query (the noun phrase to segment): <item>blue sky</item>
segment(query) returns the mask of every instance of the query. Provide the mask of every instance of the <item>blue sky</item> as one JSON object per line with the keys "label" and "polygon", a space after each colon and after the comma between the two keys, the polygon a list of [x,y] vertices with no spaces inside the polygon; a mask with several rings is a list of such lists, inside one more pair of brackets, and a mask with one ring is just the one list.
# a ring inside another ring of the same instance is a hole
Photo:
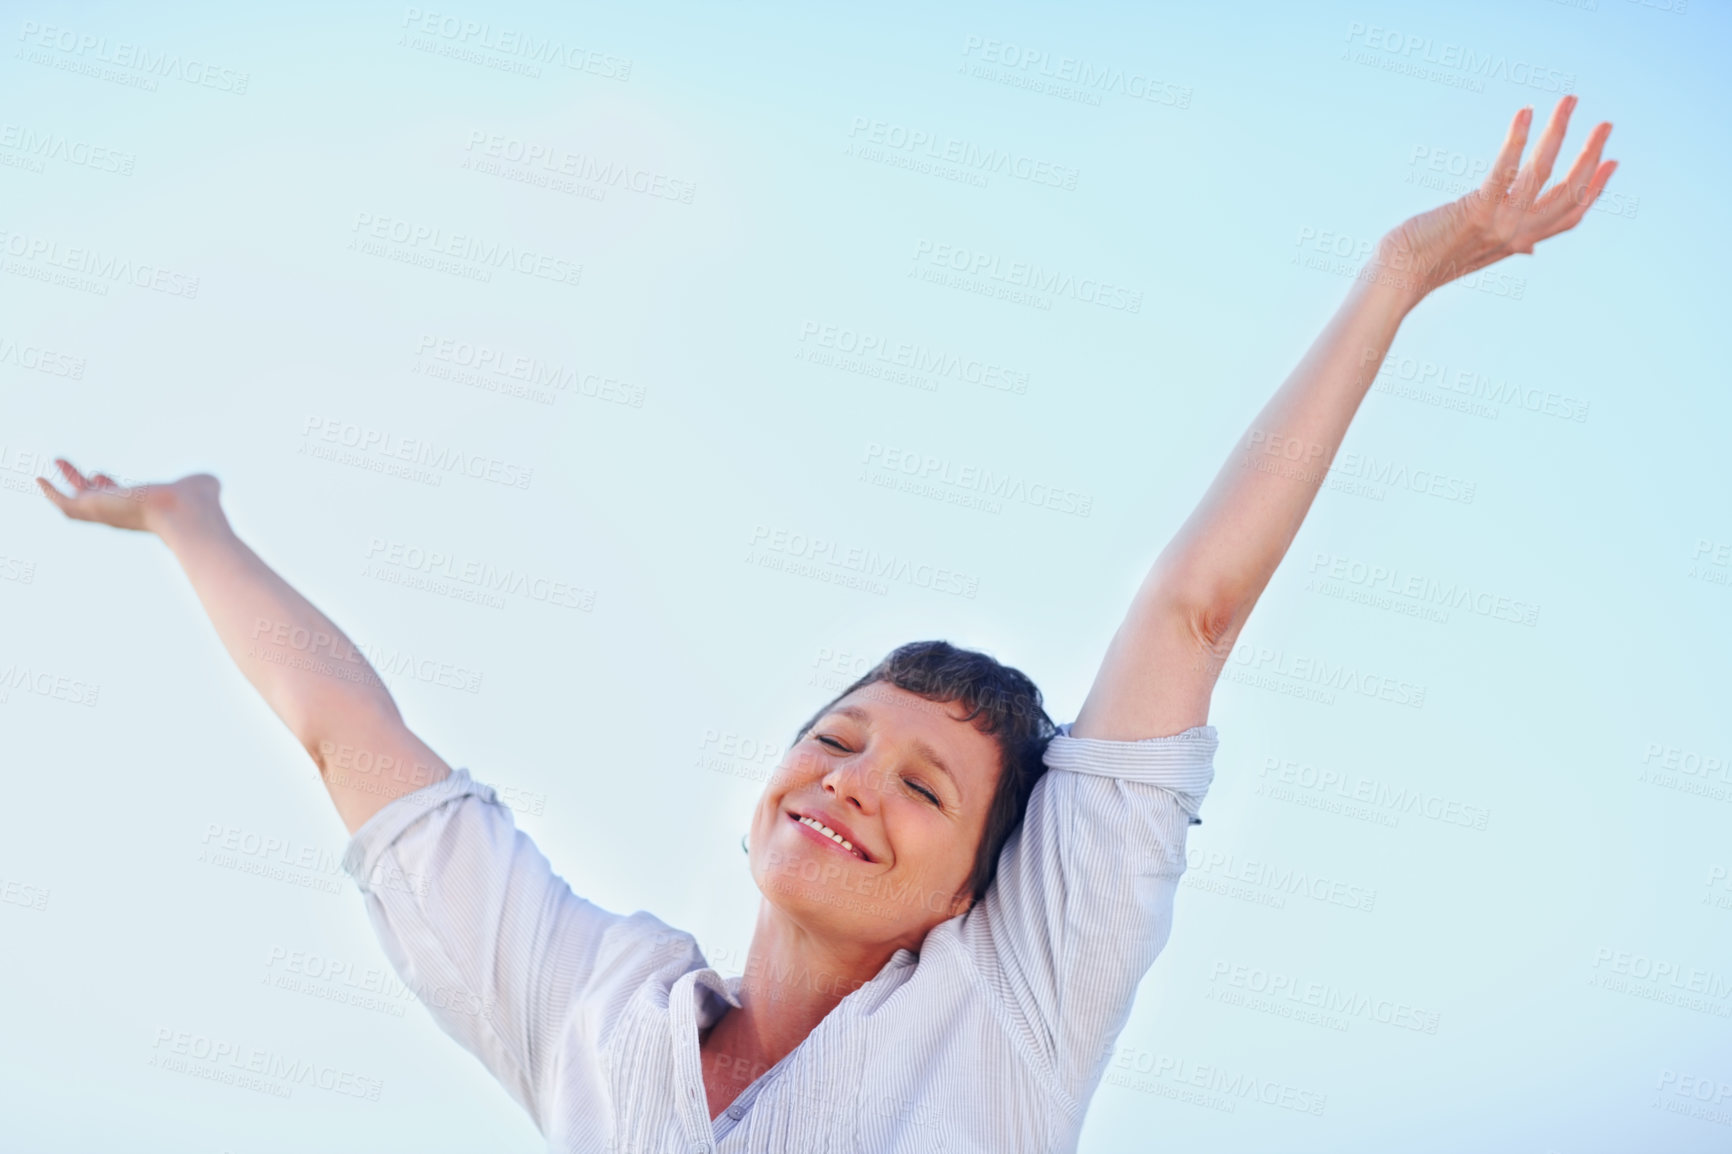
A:
{"label": "blue sky", "polygon": [[[304,755],[228,662],[171,556],[155,541],[61,522],[28,480],[48,454],[138,480],[214,471],[237,531],[374,656],[411,726],[449,761],[494,784],[579,894],[690,929],[724,972],[743,962],[756,900],[737,843],[776,747],[842,681],[900,642],[936,636],[989,651],[1033,675],[1061,721],[1073,716],[1132,591],[1238,437],[1340,303],[1358,254],[1399,221],[1465,191],[1520,106],[1581,95],[1560,170],[1601,118],[1621,168],[1579,229],[1424,302],[1404,325],[1306,524],[1244,633],[1210,711],[1222,742],[1170,942],[1145,984],[1085,1128],[1083,1149],[1375,1150],[1398,1128],[1411,1150],[1719,1150],[1732,1116],[1732,889],[1732,732],[1726,720],[1732,530],[1724,472],[1723,277],[1727,13],[1704,2],[890,7],[848,13],[763,5],[234,8],[59,5],[12,16],[1,73],[0,650],[11,801],[0,821],[0,979],[17,992],[0,1045],[0,1111],[32,1150],[294,1151],[315,1143],[536,1150],[531,1124],[398,988],[337,859],[346,841]],[[342,1068],[382,1086],[377,1102],[299,1087],[285,1100],[152,1067],[165,1028]],[[1330,988],[1355,1008],[1331,1025],[1298,1020],[1267,988]]]}

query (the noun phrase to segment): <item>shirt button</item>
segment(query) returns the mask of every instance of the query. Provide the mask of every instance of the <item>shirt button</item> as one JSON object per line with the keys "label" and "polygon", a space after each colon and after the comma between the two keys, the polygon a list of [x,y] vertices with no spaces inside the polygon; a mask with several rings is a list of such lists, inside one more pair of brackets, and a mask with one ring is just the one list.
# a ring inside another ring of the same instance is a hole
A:
{"label": "shirt button", "polygon": [[708,1144],[700,1141],[692,1144],[690,1148],[691,1154],[712,1154],[712,1147]]}
{"label": "shirt button", "polygon": [[742,1116],[743,1112],[742,1108],[738,1106],[732,1106],[727,1109],[726,1116],[732,1120],[737,1120]]}

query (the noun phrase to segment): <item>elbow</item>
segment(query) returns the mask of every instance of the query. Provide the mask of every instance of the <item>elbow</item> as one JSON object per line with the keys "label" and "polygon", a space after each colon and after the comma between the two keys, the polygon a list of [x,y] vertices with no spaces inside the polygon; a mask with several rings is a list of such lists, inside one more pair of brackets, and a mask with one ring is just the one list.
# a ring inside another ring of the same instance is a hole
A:
{"label": "elbow", "polygon": [[290,727],[299,743],[314,763],[321,777],[329,782],[332,769],[365,768],[379,759],[382,750],[391,748],[404,730],[402,719],[392,704],[382,708],[371,703],[359,705],[349,702],[335,702],[310,712],[301,722]]}
{"label": "elbow", "polygon": [[1162,586],[1154,590],[1152,600],[1162,614],[1179,622],[1183,631],[1205,652],[1216,653],[1229,646],[1242,628],[1255,598],[1245,597],[1219,586],[1205,587]]}
{"label": "elbow", "polygon": [[300,738],[300,744],[314,763],[321,778],[326,779],[328,775],[331,756],[335,750],[335,744],[328,739],[310,735]]}
{"label": "elbow", "polygon": [[1191,604],[1185,611],[1185,620],[1191,635],[1207,653],[1218,654],[1230,647],[1243,625],[1248,609],[1242,602],[1230,600],[1203,600]]}

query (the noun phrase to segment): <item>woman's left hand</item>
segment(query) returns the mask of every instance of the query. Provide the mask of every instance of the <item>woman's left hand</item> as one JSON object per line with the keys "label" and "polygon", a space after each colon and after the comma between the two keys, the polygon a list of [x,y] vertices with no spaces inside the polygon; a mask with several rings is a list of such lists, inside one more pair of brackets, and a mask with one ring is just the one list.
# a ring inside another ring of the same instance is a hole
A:
{"label": "woman's left hand", "polygon": [[1536,243],[1574,227],[1583,217],[1618,165],[1616,161],[1600,162],[1600,154],[1612,127],[1609,121],[1597,124],[1565,179],[1539,196],[1551,173],[1577,98],[1570,94],[1559,101],[1531,159],[1517,170],[1532,121],[1531,107],[1517,113],[1501,151],[1485,182],[1459,199],[1405,221],[1382,238],[1372,264],[1377,267],[1361,275],[1401,287],[1412,305],[1432,290],[1514,253],[1531,254]]}

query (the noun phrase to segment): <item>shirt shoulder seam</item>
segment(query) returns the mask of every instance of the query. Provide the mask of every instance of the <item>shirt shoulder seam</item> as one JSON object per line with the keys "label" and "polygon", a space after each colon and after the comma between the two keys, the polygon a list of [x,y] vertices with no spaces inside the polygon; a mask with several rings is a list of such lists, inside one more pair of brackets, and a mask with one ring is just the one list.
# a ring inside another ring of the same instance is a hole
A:
{"label": "shirt shoulder seam", "polygon": [[968,969],[969,979],[975,993],[987,1006],[995,1024],[1023,1065],[1029,1069],[1067,1116],[1073,1120],[1080,1116],[1080,1104],[1075,1097],[1063,1088],[1054,1062],[1040,1054],[1021,1037],[1015,1023],[1010,1017],[1011,1007],[991,989],[970,951],[957,942],[948,947],[962,958]]}
{"label": "shirt shoulder seam", "polygon": [[[539,1131],[545,1136],[545,1127],[541,1115],[543,1104],[543,1088],[529,1076],[529,1071],[518,1061],[494,1017],[496,1006],[488,1004],[488,999],[483,997],[484,1020],[500,1054],[515,1073],[520,1083],[534,1096],[528,1110]],[[461,973],[461,968],[448,950],[441,934],[435,931],[431,936],[440,956],[453,973]],[[382,848],[377,856],[396,855],[396,838]],[[419,899],[414,899],[424,921],[432,923]],[[484,991],[472,991],[479,995],[484,995]],[[421,1000],[418,990],[416,999]]]}

